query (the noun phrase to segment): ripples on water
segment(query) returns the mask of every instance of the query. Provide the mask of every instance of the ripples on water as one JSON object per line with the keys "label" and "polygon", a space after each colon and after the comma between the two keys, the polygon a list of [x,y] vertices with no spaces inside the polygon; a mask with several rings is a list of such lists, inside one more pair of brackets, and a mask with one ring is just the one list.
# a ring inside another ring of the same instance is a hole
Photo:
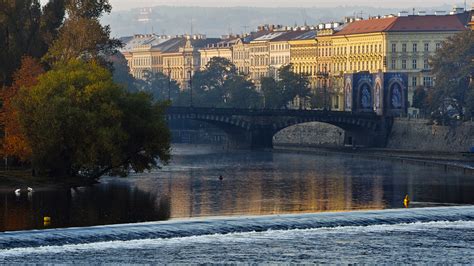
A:
{"label": "ripples on water", "polygon": [[0,234],[0,263],[31,262],[121,263],[134,262],[138,263],[163,262],[183,263],[236,262],[274,262],[313,263],[322,262],[345,263],[363,262],[370,263],[427,263],[434,262],[457,263],[471,263],[474,258],[474,207],[443,207],[439,208],[407,209],[342,213],[307,214],[252,217],[196,219],[85,228],[76,228],[36,231],[12,232]]}
{"label": "ripples on water", "polygon": [[[325,157],[309,155],[262,152],[235,152],[190,146],[176,146],[172,163],[159,171],[135,175],[127,179],[103,179],[102,183],[89,188],[67,189],[38,189],[34,194],[23,194],[18,198],[11,192],[0,193],[0,230],[44,229],[43,216],[52,216],[52,227],[77,227],[71,228],[8,232],[0,233],[0,263],[131,263],[213,263],[260,262],[319,263],[323,262],[344,263],[364,262],[369,263],[429,263],[434,262],[457,263],[471,263],[474,259],[474,207],[468,206],[410,209],[379,210],[401,207],[405,194],[409,194],[414,202],[413,206],[434,206],[468,204],[474,203],[474,181],[472,177],[421,167],[345,157]],[[82,226],[123,223],[94,227]],[[139,223],[145,221],[166,220],[170,221]],[[352,212],[333,212],[349,210],[365,210]],[[224,180],[219,180],[218,175],[223,175]]]}

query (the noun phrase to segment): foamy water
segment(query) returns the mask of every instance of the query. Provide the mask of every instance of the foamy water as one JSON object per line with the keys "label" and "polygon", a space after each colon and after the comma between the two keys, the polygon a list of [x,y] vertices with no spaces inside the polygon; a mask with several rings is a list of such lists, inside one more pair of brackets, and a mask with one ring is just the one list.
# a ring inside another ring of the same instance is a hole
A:
{"label": "foamy water", "polygon": [[126,263],[130,262],[145,263],[155,262],[168,263],[198,263],[273,262],[311,263],[324,262],[347,263],[359,262],[376,263],[382,262],[391,263],[403,262],[418,263],[440,262],[453,263],[471,263],[474,259],[474,206],[395,210],[269,216],[257,217],[224,217],[205,219],[174,220],[162,222],[35,231],[12,232],[0,234],[0,263],[18,263],[25,262],[48,263],[68,262],[79,263]]}

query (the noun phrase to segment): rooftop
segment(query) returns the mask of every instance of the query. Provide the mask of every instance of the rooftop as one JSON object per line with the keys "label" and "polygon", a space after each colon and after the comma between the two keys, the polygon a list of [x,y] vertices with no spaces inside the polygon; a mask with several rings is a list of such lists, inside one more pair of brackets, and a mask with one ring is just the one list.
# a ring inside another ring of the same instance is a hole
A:
{"label": "rooftop", "polygon": [[467,11],[463,13],[454,15],[416,15],[382,18],[374,18],[372,19],[355,21],[348,24],[334,35],[345,35],[360,34],[378,32],[410,32],[417,31],[421,32],[442,31],[461,31],[465,30],[469,15]]}

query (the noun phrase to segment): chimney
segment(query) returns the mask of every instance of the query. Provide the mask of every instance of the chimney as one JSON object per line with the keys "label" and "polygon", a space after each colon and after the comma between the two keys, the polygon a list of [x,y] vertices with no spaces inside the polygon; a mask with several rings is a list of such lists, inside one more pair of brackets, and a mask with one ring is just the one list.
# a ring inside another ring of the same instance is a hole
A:
{"label": "chimney", "polygon": [[406,11],[402,11],[398,13],[398,17],[407,17],[408,16],[408,12]]}
{"label": "chimney", "polygon": [[454,15],[464,13],[464,8],[460,7],[462,8],[456,6],[455,5],[450,13],[450,15]]}

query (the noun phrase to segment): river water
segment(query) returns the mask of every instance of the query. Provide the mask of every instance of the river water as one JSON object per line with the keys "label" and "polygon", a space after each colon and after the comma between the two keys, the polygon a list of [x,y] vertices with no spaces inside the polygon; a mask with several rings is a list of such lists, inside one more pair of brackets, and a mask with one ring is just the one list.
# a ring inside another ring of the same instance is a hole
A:
{"label": "river water", "polygon": [[[23,262],[73,262],[84,263],[171,262],[175,263],[242,262],[293,262],[297,263],[330,262],[350,263],[355,262],[431,262],[468,263],[474,261],[474,218],[474,177],[430,168],[357,158],[287,153],[228,151],[210,147],[181,145],[174,147],[173,161],[162,169],[148,173],[133,175],[126,179],[105,178],[101,183],[93,187],[70,189],[38,188],[32,193],[23,193],[18,197],[11,191],[0,192],[0,230],[8,232],[0,233],[0,263]],[[409,209],[403,209],[403,199],[407,193],[413,201]],[[51,217],[51,223],[44,226],[43,216]]]}

